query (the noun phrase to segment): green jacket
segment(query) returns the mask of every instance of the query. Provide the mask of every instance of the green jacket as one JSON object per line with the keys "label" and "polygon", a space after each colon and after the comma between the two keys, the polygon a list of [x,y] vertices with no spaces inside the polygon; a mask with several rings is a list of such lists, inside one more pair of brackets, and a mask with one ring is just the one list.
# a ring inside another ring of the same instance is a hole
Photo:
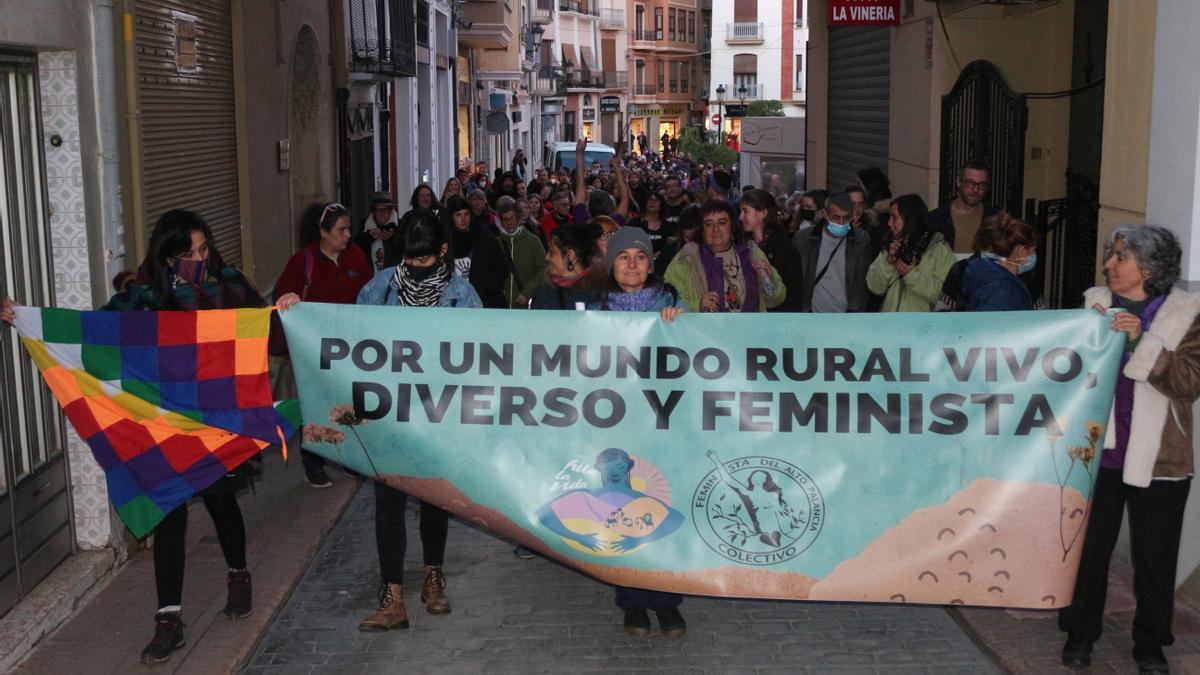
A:
{"label": "green jacket", "polygon": [[532,298],[543,281],[546,267],[546,252],[537,236],[522,226],[516,235],[511,236],[501,233],[498,238],[506,254],[513,262],[519,281],[510,273],[505,280],[503,291],[509,308],[517,307],[516,298],[522,294],[527,300]]}
{"label": "green jacket", "polygon": [[[698,243],[687,243],[670,263],[664,275],[665,281],[676,288],[688,311],[693,312],[699,311],[700,304],[708,289]],[[764,312],[783,303],[788,292],[777,270],[772,266],[770,270],[770,277],[775,291],[769,295],[765,293],[764,284],[759,283],[759,296],[758,311]],[[765,253],[755,243],[749,242],[751,261],[761,260],[769,262]],[[753,275],[753,269],[744,271]]]}
{"label": "green jacket", "polygon": [[895,267],[887,261],[888,251],[882,251],[868,269],[866,278],[869,290],[876,295],[884,295],[881,312],[927,312],[932,311],[948,272],[958,259],[939,233],[935,234],[930,245],[922,256],[917,266],[902,278]]}

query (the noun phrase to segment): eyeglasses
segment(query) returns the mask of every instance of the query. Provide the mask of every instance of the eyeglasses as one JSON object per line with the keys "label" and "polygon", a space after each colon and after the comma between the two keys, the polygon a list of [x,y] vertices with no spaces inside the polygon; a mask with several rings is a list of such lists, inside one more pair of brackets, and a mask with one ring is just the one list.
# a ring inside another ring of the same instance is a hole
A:
{"label": "eyeglasses", "polygon": [[325,221],[327,216],[332,212],[336,210],[347,211],[346,207],[339,203],[333,202],[335,203],[330,203],[323,209],[318,223],[323,224]]}
{"label": "eyeglasses", "polygon": [[962,179],[962,185],[964,189],[979,190],[985,190],[989,185],[989,181],[976,181],[968,179]]}

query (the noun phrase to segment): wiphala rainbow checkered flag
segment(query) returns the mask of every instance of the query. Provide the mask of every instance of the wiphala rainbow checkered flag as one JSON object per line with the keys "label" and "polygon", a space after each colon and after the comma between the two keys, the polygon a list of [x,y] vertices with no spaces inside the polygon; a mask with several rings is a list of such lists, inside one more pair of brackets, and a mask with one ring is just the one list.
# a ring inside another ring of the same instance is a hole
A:
{"label": "wiphala rainbow checkered flag", "polygon": [[106,475],[110,498],[127,526],[139,538],[149,533],[166,514],[212,484],[266,446],[287,439],[295,428],[298,411],[294,401],[274,406],[269,379],[267,347],[271,309],[212,310],[195,312],[91,311],[19,307],[15,324],[24,344],[76,431],[88,444]]}

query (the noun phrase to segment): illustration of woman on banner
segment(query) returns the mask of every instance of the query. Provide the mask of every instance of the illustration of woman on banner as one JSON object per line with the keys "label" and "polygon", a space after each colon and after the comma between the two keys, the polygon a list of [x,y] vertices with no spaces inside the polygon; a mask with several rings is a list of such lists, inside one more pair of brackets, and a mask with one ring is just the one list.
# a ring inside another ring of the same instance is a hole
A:
{"label": "illustration of woman on banner", "polygon": [[732,477],[714,451],[710,450],[705,454],[716,465],[716,469],[723,482],[736,493],[743,503],[751,522],[746,524],[758,537],[761,542],[770,546],[779,546],[784,535],[791,536],[795,530],[802,527],[802,519],[793,515],[793,511],[784,497],[783,491],[774,481],[767,470],[755,470],[750,473],[744,484]]}
{"label": "illustration of woman on banner", "polygon": [[600,488],[571,491],[540,508],[537,515],[541,524],[581,550],[601,555],[624,555],[674,532],[683,521],[683,516],[665,501],[637,490],[631,486],[630,473],[636,464],[626,451],[616,448],[607,448],[597,458],[595,464],[604,482]]}

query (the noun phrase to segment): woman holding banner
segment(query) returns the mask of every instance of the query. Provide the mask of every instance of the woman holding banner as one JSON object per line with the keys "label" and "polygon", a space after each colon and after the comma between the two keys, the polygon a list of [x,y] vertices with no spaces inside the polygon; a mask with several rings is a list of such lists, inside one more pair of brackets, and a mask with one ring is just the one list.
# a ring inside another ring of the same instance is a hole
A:
{"label": "woman holding banner", "polygon": [[1133,657],[1142,673],[1170,672],[1162,647],[1173,643],[1172,624],[1176,568],[1184,510],[1193,472],[1192,407],[1200,392],[1200,297],[1173,287],[1180,275],[1181,249],[1175,234],[1163,227],[1147,226],[1120,226],[1110,236],[1103,255],[1107,288],[1093,288],[1085,293],[1085,303],[1103,313],[1112,310],[1111,329],[1126,333],[1128,341],[1117,383],[1113,409],[1106,435],[1072,605],[1059,613],[1059,627],[1069,635],[1061,653],[1064,666],[1081,667],[1091,664],[1092,645],[1101,636],[1110,558],[1120,530],[1124,509],[1128,506],[1136,611],[1133,623]]}
{"label": "woman holding banner", "polygon": [[[118,311],[206,310],[264,307],[267,303],[253,286],[238,270],[224,264],[207,223],[195,212],[177,209],[164,213],[157,222],[149,242],[147,255],[130,287],[109,300],[103,309]],[[182,603],[188,512],[186,503],[167,513],[154,529],[153,554],[158,607],[154,637],[141,653],[142,663],[167,662],[172,652],[184,645]],[[222,613],[230,619],[246,618],[252,611],[251,576],[247,567],[245,526],[235,493],[248,480],[248,468],[243,464],[200,493],[213,522],[227,569],[227,601]],[[13,302],[6,298],[0,320],[10,324],[14,323]],[[292,304],[299,298],[292,293],[279,300]]]}
{"label": "woman holding banner", "polygon": [[[604,264],[608,272],[599,303],[588,308],[606,311],[658,311],[663,320],[670,322],[685,311],[683,303],[675,289],[653,274],[653,245],[646,232],[640,228],[626,227],[618,230],[610,237]],[[648,635],[650,631],[649,609],[656,613],[664,637],[682,637],[686,632],[686,622],[678,609],[683,599],[681,594],[617,586],[615,603],[624,613],[623,627],[626,632],[639,637]],[[653,537],[663,536],[672,530],[663,524]],[[633,466],[626,454],[624,460]]]}
{"label": "woman holding banner", "polygon": [[709,200],[700,208],[701,242],[685,244],[666,269],[665,280],[678,289],[686,307],[691,311],[712,312],[764,312],[783,303],[788,293],[780,276],[765,254],[753,241],[747,241],[747,235],[739,223],[739,214],[727,201]]}
{"label": "woman holding banner", "polygon": [[[415,219],[405,236],[402,263],[378,274],[360,293],[357,304],[414,307],[479,308],[483,305],[474,288],[454,271],[454,262],[450,254],[448,231],[434,216]],[[403,598],[403,571],[407,540],[405,520],[406,494],[378,480],[375,484],[376,506],[375,511],[376,537],[381,573],[381,586],[378,609],[358,625],[361,631],[382,631],[407,628],[409,624]],[[446,581],[442,570],[448,529],[448,512],[422,501],[419,526],[424,558],[424,572],[420,599],[429,614],[446,614],[451,612],[451,604],[445,593]]]}

